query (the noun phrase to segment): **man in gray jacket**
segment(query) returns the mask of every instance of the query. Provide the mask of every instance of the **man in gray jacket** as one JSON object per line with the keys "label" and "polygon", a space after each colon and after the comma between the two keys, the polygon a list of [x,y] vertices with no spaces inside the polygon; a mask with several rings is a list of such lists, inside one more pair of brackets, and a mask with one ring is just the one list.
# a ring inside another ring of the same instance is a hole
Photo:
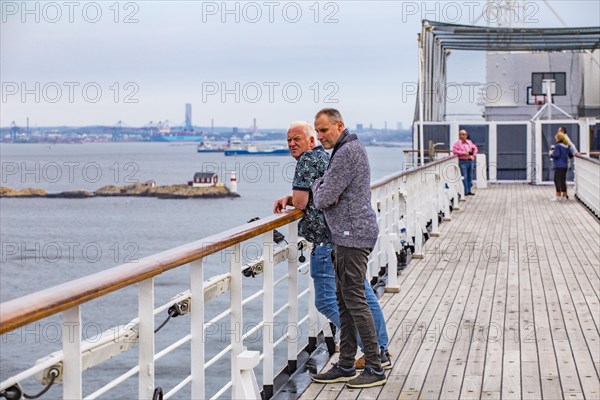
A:
{"label": "man in gray jacket", "polygon": [[[324,383],[339,382],[348,382],[348,387],[361,388],[376,386],[385,384],[386,378],[381,364],[374,322],[366,299],[364,281],[366,276],[368,257],[376,243],[378,234],[376,215],[370,204],[370,168],[366,151],[356,136],[346,129],[340,113],[334,109],[323,109],[315,116],[315,127],[319,140],[325,149],[333,149],[329,166],[323,177],[315,181],[312,188],[315,207],[323,211],[334,245],[333,258],[336,281],[336,293],[341,321],[340,354],[339,361],[327,372],[312,376],[313,380]],[[356,377],[354,362],[357,349],[357,331],[362,339],[366,361],[366,365],[362,374]]]}

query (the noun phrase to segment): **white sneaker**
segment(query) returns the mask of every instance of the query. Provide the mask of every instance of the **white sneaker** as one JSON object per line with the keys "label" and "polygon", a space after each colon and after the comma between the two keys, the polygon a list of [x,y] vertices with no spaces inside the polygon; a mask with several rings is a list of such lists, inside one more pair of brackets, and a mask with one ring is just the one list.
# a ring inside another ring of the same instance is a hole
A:
{"label": "white sneaker", "polygon": [[561,197],[556,196],[550,199],[552,200],[549,201],[556,202],[561,201]]}

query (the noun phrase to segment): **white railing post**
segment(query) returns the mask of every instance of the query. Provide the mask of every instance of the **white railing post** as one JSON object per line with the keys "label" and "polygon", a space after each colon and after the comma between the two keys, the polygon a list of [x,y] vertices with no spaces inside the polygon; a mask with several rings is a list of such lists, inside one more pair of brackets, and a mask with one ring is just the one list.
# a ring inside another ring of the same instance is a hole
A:
{"label": "white railing post", "polygon": [[433,182],[430,183],[428,187],[430,192],[429,193],[431,212],[432,213],[431,218],[432,224],[431,237],[440,236],[438,219],[438,214],[441,210],[441,206],[439,202],[439,192],[441,189],[439,182],[441,179],[440,175],[437,172],[432,178]]}
{"label": "white railing post", "polygon": [[423,257],[422,246],[423,248],[423,233],[421,219],[422,221],[422,213],[419,211],[414,211],[414,229],[414,251],[413,258],[418,259],[422,259]]}
{"label": "white railing post", "polygon": [[230,271],[231,275],[230,292],[231,315],[230,322],[231,344],[231,362],[232,398],[240,398],[242,389],[241,386],[241,379],[237,363],[238,357],[243,351],[242,328],[243,315],[242,312],[242,262],[241,245],[238,243],[229,248],[234,249],[230,254]]}
{"label": "white railing post", "polygon": [[385,288],[385,292],[391,292],[395,293],[399,292],[400,288],[399,288],[397,275],[398,273],[398,258],[397,260],[394,244],[393,242],[397,235],[385,235],[385,241],[384,248],[386,252],[388,263],[388,280],[387,285]]}
{"label": "white railing post", "polygon": [[289,244],[288,251],[288,322],[287,333],[288,355],[288,371],[290,375],[296,371],[297,367],[297,349],[298,345],[297,343],[299,335],[298,314],[298,264],[297,260],[298,244],[298,223],[295,221],[289,224],[288,231],[288,239]]}
{"label": "white railing post", "polygon": [[459,201],[464,201],[465,199],[464,187],[462,175],[459,165],[458,160],[457,160],[453,168],[455,171],[457,179],[454,185],[457,196],[455,196],[454,202],[454,208],[457,210],[460,210]]}
{"label": "white railing post", "polygon": [[82,374],[81,335],[82,333],[80,307],[76,306],[66,310],[63,314],[62,337],[64,359],[63,372],[63,398],[68,399],[78,399],[82,398]]}
{"label": "white railing post", "polygon": [[534,170],[531,176],[533,176],[533,184],[541,184],[543,175],[542,162],[543,155],[542,152],[542,125],[541,121],[537,120],[534,123],[533,140],[534,146],[533,150],[533,154],[534,160],[533,159]]}
{"label": "white railing post", "polygon": [[476,166],[477,172],[476,185],[477,189],[483,189],[487,188],[487,163],[485,154],[476,154]]}
{"label": "white railing post", "polygon": [[203,268],[203,259],[201,259],[190,263],[190,280],[191,302],[190,317],[191,349],[190,353],[191,363],[191,391],[192,399],[205,399],[205,371],[204,367],[205,359],[205,342],[204,323],[205,315],[204,311]]}
{"label": "white railing post", "polygon": [[371,255],[370,256],[370,260],[367,269],[370,270],[373,263],[378,265],[382,265],[381,248],[381,243],[382,233],[381,228],[382,214],[379,210],[380,206],[378,208],[378,195],[379,189],[375,189],[371,190],[371,194],[370,199],[372,208],[376,214],[376,224],[380,227],[378,239]]}
{"label": "white railing post", "polygon": [[397,228],[398,230],[398,222],[400,218],[399,199],[399,189],[400,191],[399,178],[390,183],[392,191],[392,210],[393,208],[392,217],[392,228],[394,233],[398,233]]}
{"label": "white railing post", "polygon": [[588,132],[590,132],[590,123],[594,124],[594,120],[591,118],[579,118],[579,132],[581,132],[579,136],[579,144],[578,148],[580,152],[584,152],[586,153],[590,151],[590,136]]}
{"label": "white railing post", "polygon": [[312,278],[309,278],[308,311],[308,350],[310,354],[316,349],[317,341],[317,337],[319,330],[319,321],[318,312],[315,305],[315,295],[314,282]]}
{"label": "white railing post", "polygon": [[271,398],[273,394],[274,368],[274,267],[273,252],[274,248],[273,235],[273,231],[269,231],[263,234],[263,293],[263,319],[264,323],[263,328],[263,388],[265,399]]}
{"label": "white railing post", "polygon": [[415,185],[413,183],[414,175],[409,175],[407,178],[406,192],[404,197],[405,211],[405,218],[406,238],[407,244],[411,243],[412,237],[415,237],[416,233],[414,232],[415,226],[415,216],[416,214],[413,203],[413,200],[416,194],[414,190]]}
{"label": "white railing post", "polygon": [[138,399],[152,399],[154,391],[154,281],[153,277],[139,283],[138,307],[139,317],[139,374]]}
{"label": "white railing post", "polygon": [[[398,198],[398,218],[397,222],[398,242],[398,250],[401,252],[405,247],[409,245],[410,240],[409,239],[407,224],[409,212],[407,205],[407,198],[408,188],[407,184],[408,178],[404,177],[401,186],[400,184],[396,194]],[[404,244],[402,243],[404,240]]]}
{"label": "white railing post", "polygon": [[445,162],[441,167],[440,179],[439,183],[439,191],[438,195],[440,203],[440,209],[444,214],[443,221],[447,221],[451,220],[450,213],[450,186],[447,181],[446,172],[447,166],[451,164],[449,162]]}
{"label": "white railing post", "polygon": [[459,122],[455,120],[452,120],[450,124],[449,145],[451,150],[454,143],[459,140]]}
{"label": "white railing post", "polygon": [[[383,226],[379,227],[380,231],[384,232],[386,240],[383,248],[386,250],[386,258],[389,272],[392,264],[398,264],[393,261],[396,259],[391,236],[393,236],[393,220],[394,216],[393,197],[393,186],[391,182],[383,186],[384,195],[383,208],[384,213]],[[390,260],[390,254],[387,250],[388,246],[392,246],[392,253],[394,257]],[[369,279],[374,276],[378,275],[378,267],[375,271],[371,270],[371,275]]]}
{"label": "white railing post", "polygon": [[380,187],[375,190],[376,201],[375,205],[379,210],[377,213],[377,222],[379,229],[379,238],[376,244],[377,253],[373,253],[372,257],[373,261],[370,272],[372,275],[373,264],[377,264],[378,267],[385,264],[387,262],[387,258],[385,246],[385,235],[386,233],[385,228],[387,225],[387,211],[385,187]]}
{"label": "white railing post", "polygon": [[[258,351],[250,351],[246,350],[237,356],[237,363],[240,369],[240,390],[238,399],[243,400],[256,400],[261,398],[255,375],[253,369],[255,367],[260,363],[260,355]],[[192,396],[193,400],[197,398]]]}
{"label": "white railing post", "polygon": [[535,163],[535,159],[533,153],[534,146],[533,131],[533,127],[532,123],[526,123],[526,176],[525,181],[533,182],[534,178],[535,168],[534,169]]}
{"label": "white railing post", "polygon": [[488,136],[489,143],[488,149],[489,159],[489,173],[488,180],[491,182],[497,182],[497,166],[498,162],[497,155],[497,122],[493,121],[489,121],[489,138]]}
{"label": "white railing post", "polygon": [[423,234],[424,230],[423,217],[423,203],[424,197],[423,188],[425,185],[423,181],[423,175],[422,171],[419,175],[421,182],[417,181],[417,176],[413,177],[412,186],[412,193],[410,193],[410,201],[409,206],[412,210],[413,219],[412,220],[414,240],[414,249],[413,258],[418,259],[423,257],[422,249],[423,245]]}
{"label": "white railing post", "polygon": [[581,193],[580,185],[582,180],[581,177],[581,170],[578,168],[582,168],[581,167],[574,169],[574,175],[575,193],[575,197],[580,197],[580,191]]}

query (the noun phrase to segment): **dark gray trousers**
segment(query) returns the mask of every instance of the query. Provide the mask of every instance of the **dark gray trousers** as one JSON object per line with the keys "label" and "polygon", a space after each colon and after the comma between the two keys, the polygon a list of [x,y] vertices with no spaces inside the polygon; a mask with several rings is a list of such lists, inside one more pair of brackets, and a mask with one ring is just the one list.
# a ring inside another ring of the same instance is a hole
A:
{"label": "dark gray trousers", "polygon": [[344,367],[353,366],[357,350],[357,330],[362,340],[366,359],[366,366],[377,369],[381,368],[378,343],[373,318],[366,300],[364,282],[366,276],[368,257],[372,249],[363,249],[346,247],[334,244],[333,260],[336,282],[336,294],[339,310],[341,327],[340,340],[340,351],[339,364]]}

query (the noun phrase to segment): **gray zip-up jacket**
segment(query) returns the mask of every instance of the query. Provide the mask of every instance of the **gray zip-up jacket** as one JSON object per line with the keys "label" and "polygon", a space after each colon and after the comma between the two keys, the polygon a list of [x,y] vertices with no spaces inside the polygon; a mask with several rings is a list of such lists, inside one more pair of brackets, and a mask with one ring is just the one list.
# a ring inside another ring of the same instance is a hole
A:
{"label": "gray zip-up jacket", "polygon": [[323,177],[315,181],[312,188],[315,207],[322,210],[331,233],[331,241],[335,244],[347,247],[358,248],[374,248],[376,243],[379,230],[376,220],[376,214],[371,205],[370,176],[370,168],[365,148],[354,134],[349,134],[348,130],[344,130],[334,148],[328,168]]}

